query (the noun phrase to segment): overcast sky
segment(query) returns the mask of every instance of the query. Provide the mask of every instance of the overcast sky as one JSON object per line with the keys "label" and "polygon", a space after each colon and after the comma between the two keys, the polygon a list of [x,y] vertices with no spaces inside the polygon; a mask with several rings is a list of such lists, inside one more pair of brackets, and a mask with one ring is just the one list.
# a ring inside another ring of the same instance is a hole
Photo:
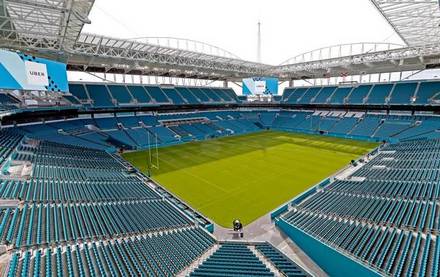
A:
{"label": "overcast sky", "polygon": [[90,16],[92,23],[84,28],[84,31],[94,33],[122,38],[170,36],[202,41],[225,49],[246,60],[256,61],[257,21],[262,20],[262,62],[277,65],[295,55],[318,48],[342,43],[361,42],[384,42],[403,43],[373,6],[369,0],[223,0],[219,1],[197,0],[159,0],[155,1],[137,0],[96,0]]}

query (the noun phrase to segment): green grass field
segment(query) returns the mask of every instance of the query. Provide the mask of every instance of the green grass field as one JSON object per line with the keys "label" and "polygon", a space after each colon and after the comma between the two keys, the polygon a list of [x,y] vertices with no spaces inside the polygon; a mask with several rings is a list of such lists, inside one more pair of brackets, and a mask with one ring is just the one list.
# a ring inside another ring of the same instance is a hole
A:
{"label": "green grass field", "polygon": [[[213,140],[183,144],[159,149],[159,169],[152,170],[152,178],[221,226],[230,227],[232,220],[239,217],[244,224],[248,224],[277,207],[348,164],[352,160],[374,148],[377,144],[329,137],[267,131],[245,135],[221,138]],[[141,170],[145,172],[146,168],[147,152],[142,151],[123,154],[124,158]]]}

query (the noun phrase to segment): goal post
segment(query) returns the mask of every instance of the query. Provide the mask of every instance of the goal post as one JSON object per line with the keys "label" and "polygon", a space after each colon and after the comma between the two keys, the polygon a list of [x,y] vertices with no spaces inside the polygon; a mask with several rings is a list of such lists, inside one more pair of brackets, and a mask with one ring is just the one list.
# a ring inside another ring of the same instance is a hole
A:
{"label": "goal post", "polygon": [[159,169],[160,167],[159,160],[158,139],[157,135],[147,131],[147,142],[148,146],[147,155],[147,173],[148,177],[151,177],[153,168],[154,169]]}

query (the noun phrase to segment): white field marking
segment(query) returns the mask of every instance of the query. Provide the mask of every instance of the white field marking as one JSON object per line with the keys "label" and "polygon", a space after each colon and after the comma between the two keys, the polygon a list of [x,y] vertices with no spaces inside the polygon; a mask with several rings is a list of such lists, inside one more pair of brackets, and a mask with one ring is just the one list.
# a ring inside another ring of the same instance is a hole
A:
{"label": "white field marking", "polygon": [[[205,179],[199,176],[193,174],[189,172],[189,169],[188,169],[182,168],[184,169],[178,169],[175,171],[181,171],[181,172],[186,174],[194,178],[198,179],[207,184],[211,186],[216,188],[221,191],[227,193],[227,191],[213,183],[208,180]],[[165,163],[167,163],[166,161]]]}

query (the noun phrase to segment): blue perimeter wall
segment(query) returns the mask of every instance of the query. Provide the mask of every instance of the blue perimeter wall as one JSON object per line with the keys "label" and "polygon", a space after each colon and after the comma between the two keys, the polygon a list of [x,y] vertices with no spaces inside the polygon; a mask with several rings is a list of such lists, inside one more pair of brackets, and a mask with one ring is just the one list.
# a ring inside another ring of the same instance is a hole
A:
{"label": "blue perimeter wall", "polygon": [[275,225],[292,239],[300,248],[306,252],[308,256],[314,260],[323,270],[331,276],[354,276],[358,277],[365,276],[381,276],[379,273],[363,265],[343,254],[319,241],[297,228],[281,219],[275,219]]}

